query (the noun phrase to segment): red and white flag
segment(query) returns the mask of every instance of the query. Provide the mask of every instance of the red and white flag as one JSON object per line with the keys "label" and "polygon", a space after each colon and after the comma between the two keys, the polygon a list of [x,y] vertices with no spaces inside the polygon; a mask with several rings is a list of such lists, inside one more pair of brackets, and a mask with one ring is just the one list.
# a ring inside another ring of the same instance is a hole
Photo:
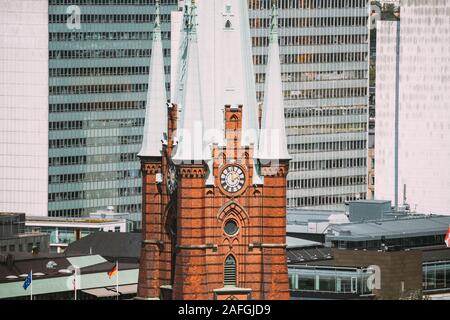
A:
{"label": "red and white flag", "polygon": [[450,247],[450,225],[448,229],[448,230],[444,238],[444,241],[447,247]]}

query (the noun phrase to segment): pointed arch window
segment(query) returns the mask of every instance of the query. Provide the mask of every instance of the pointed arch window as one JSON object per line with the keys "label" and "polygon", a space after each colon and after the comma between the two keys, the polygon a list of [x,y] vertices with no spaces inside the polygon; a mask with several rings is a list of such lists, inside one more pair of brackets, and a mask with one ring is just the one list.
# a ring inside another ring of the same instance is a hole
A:
{"label": "pointed arch window", "polygon": [[237,277],[236,270],[236,260],[234,256],[230,254],[230,255],[226,258],[224,266],[224,286],[236,286],[236,281]]}
{"label": "pointed arch window", "polygon": [[225,29],[231,29],[232,27],[231,21],[229,20],[227,20],[225,24]]}

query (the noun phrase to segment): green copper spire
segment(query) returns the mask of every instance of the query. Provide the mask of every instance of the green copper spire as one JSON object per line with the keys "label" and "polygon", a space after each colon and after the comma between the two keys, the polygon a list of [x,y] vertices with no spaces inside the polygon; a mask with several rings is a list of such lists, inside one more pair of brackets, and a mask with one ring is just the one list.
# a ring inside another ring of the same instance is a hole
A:
{"label": "green copper spire", "polygon": [[153,34],[153,39],[157,40],[161,40],[161,27],[160,8],[160,1],[158,0],[156,1],[155,18],[155,22]]}
{"label": "green copper spire", "polygon": [[270,28],[270,35],[269,40],[270,38],[270,42],[278,41],[278,11],[276,6],[275,3],[272,7],[272,14]]}

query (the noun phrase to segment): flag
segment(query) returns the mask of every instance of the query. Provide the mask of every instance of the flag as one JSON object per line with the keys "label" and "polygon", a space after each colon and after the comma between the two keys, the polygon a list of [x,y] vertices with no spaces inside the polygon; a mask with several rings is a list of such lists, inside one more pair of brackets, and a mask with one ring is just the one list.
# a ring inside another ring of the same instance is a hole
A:
{"label": "flag", "polygon": [[24,282],[23,285],[24,290],[28,290],[26,289],[31,285],[32,281],[32,276],[31,272],[30,272],[27,277],[26,277]]}
{"label": "flag", "polygon": [[108,275],[110,279],[115,275],[116,275],[118,271],[117,266],[117,264],[115,264],[113,268],[112,267],[111,271],[108,272]]}
{"label": "flag", "polygon": [[447,247],[450,247],[450,225],[448,229],[448,230],[444,238],[444,241]]}

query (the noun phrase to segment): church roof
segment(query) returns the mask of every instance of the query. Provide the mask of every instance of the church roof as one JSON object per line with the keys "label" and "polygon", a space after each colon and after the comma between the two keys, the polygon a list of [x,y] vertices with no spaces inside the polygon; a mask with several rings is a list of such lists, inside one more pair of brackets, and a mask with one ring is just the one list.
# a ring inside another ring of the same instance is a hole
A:
{"label": "church roof", "polygon": [[167,101],[165,83],[165,78],[163,52],[161,34],[160,9],[159,1],[156,4],[156,16],[152,44],[152,55],[150,67],[149,82],[147,98],[145,121],[142,146],[138,156],[147,157],[157,157],[161,156],[162,144],[162,140],[165,140],[167,136],[167,125],[168,121],[167,110]]}

